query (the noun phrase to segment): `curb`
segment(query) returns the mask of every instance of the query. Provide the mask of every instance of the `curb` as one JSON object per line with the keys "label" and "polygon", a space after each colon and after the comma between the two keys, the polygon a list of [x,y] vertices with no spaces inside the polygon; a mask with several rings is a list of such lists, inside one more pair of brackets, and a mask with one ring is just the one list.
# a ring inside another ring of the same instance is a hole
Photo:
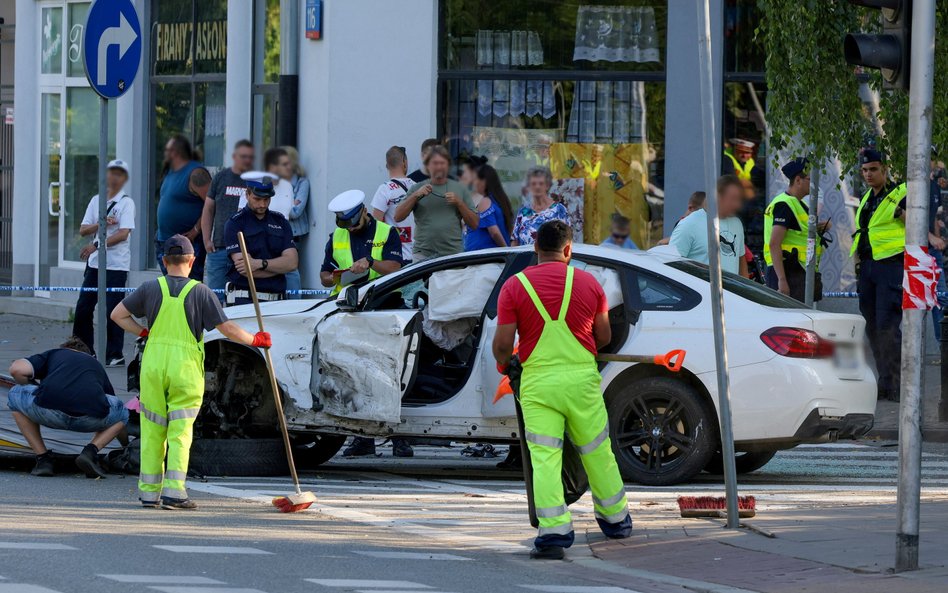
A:
{"label": "curb", "polygon": [[[922,432],[923,442],[936,443],[948,443],[948,427],[923,427]],[[891,429],[874,429],[862,437],[864,439],[876,439],[894,441],[898,441],[899,437],[899,432],[897,428]]]}

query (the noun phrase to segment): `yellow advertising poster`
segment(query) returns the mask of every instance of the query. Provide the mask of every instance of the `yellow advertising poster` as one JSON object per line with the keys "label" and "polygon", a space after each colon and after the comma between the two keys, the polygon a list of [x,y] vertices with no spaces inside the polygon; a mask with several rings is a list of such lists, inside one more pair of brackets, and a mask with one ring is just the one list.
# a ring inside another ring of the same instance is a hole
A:
{"label": "yellow advertising poster", "polygon": [[631,239],[642,249],[650,247],[657,239],[650,236],[650,209],[645,197],[648,186],[647,144],[616,144],[554,143],[551,147],[550,163],[554,178],[584,178],[584,242],[598,244],[610,234],[611,215],[617,212],[631,220]]}

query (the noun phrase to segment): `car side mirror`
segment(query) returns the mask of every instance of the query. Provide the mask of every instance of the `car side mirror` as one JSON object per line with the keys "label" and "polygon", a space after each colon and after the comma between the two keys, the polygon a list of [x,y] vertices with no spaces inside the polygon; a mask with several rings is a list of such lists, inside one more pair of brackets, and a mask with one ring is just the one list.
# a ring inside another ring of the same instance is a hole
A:
{"label": "car side mirror", "polygon": [[343,308],[347,310],[356,310],[359,305],[359,286],[350,285],[345,288],[343,298],[344,303]]}

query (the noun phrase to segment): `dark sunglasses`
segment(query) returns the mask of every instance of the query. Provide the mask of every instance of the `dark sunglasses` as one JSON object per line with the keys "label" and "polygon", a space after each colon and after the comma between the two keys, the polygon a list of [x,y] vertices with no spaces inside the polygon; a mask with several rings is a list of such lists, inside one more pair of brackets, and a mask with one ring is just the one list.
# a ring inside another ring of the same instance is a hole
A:
{"label": "dark sunglasses", "polygon": [[612,237],[615,239],[620,240],[624,240],[628,238],[629,234],[622,235],[620,234],[612,233]]}

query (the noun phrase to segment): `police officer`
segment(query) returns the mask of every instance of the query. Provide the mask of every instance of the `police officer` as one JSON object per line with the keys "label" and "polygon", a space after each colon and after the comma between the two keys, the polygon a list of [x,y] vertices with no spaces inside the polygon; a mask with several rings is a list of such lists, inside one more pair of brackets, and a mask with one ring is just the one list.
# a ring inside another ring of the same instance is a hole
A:
{"label": "police officer", "polygon": [[[253,274],[259,300],[264,301],[284,300],[286,293],[286,274],[298,268],[298,253],[293,241],[293,235],[289,222],[281,213],[269,209],[270,202],[275,193],[273,183],[275,175],[262,172],[247,172],[240,177],[247,183],[247,205],[226,223],[224,236],[226,247],[233,264],[227,275],[226,305],[238,305],[250,303],[249,285],[246,275],[248,271]],[[238,232],[243,232],[250,261],[243,260],[237,236]]]}
{"label": "police officer", "polygon": [[611,538],[628,538],[632,527],[624,486],[610,443],[608,419],[603,400],[595,353],[611,340],[607,300],[602,288],[591,274],[568,265],[572,247],[572,229],[561,220],[545,222],[538,230],[535,245],[539,263],[509,279],[503,286],[499,297],[497,327],[493,345],[493,352],[500,372],[508,372],[514,346],[515,334],[519,334],[518,354],[523,368],[520,385],[520,401],[533,471],[533,491],[539,530],[531,557],[539,559],[560,559],[575,539],[570,513],[565,503],[561,472],[565,431],[577,447],[589,478],[597,522],[605,535]]}
{"label": "police officer", "polygon": [[[201,406],[204,392],[204,361],[203,332],[216,327],[229,339],[247,346],[268,348],[272,344],[269,334],[262,332],[253,335],[227,319],[217,298],[208,287],[188,277],[195,263],[194,247],[188,238],[175,234],[163,244],[163,264],[168,273],[154,281],[147,282],[123,300],[112,312],[111,319],[126,331],[147,339],[141,366],[141,465],[139,483],[139,497],[143,506],[173,509],[194,509],[197,505],[189,498],[185,488],[193,426]],[[147,318],[148,328],[140,326],[135,318]]]}
{"label": "police officer", "polygon": [[329,210],[335,214],[337,227],[326,244],[325,255],[320,274],[321,284],[326,287],[333,287],[333,294],[338,294],[345,285],[360,281],[366,282],[401,269],[403,264],[401,244],[397,229],[372,217],[364,205],[364,192],[357,190],[349,190],[335,197],[329,204]]}
{"label": "police officer", "polygon": [[862,199],[855,218],[857,228],[850,255],[856,257],[860,311],[866,320],[867,332],[878,372],[878,398],[898,401],[900,384],[903,256],[905,244],[905,208],[906,184],[894,184],[888,178],[888,169],[882,154],[874,149],[864,149],[860,159],[862,176],[869,188]]}
{"label": "police officer", "polygon": [[[329,210],[335,214],[337,227],[327,242],[320,277],[324,287],[333,287],[332,294],[337,294],[348,284],[366,282],[401,269],[403,262],[403,252],[400,236],[396,228],[378,220],[369,214],[364,205],[365,193],[359,190],[349,190],[335,197],[329,204]],[[375,456],[376,452],[374,438],[357,436],[343,452],[344,457]],[[393,455],[397,457],[413,457],[413,450],[405,439],[392,439]]]}
{"label": "police officer", "polygon": [[[788,189],[775,197],[764,212],[764,258],[767,265],[766,280],[769,287],[802,302],[805,300],[805,292],[809,213],[804,198],[810,193],[810,179],[807,158],[797,158],[783,166],[781,170],[789,182]],[[819,224],[819,233],[826,232],[831,226],[830,220]],[[822,245],[819,241],[816,247],[817,266],[822,250]],[[821,291],[815,291],[814,300],[821,300]]]}

